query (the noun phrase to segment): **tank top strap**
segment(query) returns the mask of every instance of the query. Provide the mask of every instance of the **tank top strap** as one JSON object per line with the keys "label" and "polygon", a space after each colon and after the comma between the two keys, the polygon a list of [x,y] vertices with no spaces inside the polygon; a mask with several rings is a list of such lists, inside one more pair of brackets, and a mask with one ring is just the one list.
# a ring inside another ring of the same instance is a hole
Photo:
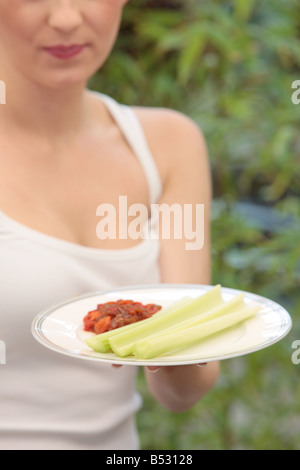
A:
{"label": "tank top strap", "polygon": [[133,150],[143,169],[148,182],[150,201],[151,204],[156,204],[162,192],[162,185],[160,175],[153,156],[148,145],[144,131],[136,114],[130,106],[118,103],[118,102],[109,96],[98,92],[93,92],[106,104],[109,111],[129,144]]}

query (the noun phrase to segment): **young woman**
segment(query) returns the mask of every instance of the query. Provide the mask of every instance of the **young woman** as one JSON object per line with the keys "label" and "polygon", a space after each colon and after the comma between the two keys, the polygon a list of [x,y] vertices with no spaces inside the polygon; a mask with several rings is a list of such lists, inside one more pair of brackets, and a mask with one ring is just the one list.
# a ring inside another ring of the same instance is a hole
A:
{"label": "young woman", "polygon": [[[125,0],[0,0],[0,79],[6,83],[6,104],[0,104],[0,338],[6,345],[7,362],[0,367],[0,449],[65,449],[136,449],[139,445],[133,417],[142,404],[135,390],[135,367],[120,368],[62,357],[41,347],[31,336],[30,325],[36,314],[49,305],[88,292],[128,285],[162,283],[210,283],[209,213],[211,198],[211,185],[208,159],[204,140],[198,128],[189,118],[173,110],[133,108],[119,104],[110,97],[87,90],[87,81],[108,58],[118,33]],[[96,209],[103,202],[118,208],[119,195],[127,197],[128,205],[139,203],[150,209],[152,203],[205,204],[205,244],[200,250],[187,250],[184,238],[177,240],[131,239],[101,239],[96,232]],[[145,376],[153,396],[164,406],[175,412],[186,410],[193,405],[213,387],[218,375],[218,363],[211,363],[201,368],[196,365],[175,367],[145,368]]]}

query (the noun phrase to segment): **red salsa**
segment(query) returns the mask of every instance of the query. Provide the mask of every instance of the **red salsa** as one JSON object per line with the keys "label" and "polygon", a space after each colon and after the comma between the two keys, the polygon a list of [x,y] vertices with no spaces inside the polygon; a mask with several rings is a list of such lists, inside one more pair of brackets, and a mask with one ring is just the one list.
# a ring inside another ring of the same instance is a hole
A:
{"label": "red salsa", "polygon": [[98,334],[149,318],[163,307],[153,304],[142,305],[144,304],[130,300],[119,300],[96,305],[98,309],[88,312],[84,319],[84,330],[93,332]]}

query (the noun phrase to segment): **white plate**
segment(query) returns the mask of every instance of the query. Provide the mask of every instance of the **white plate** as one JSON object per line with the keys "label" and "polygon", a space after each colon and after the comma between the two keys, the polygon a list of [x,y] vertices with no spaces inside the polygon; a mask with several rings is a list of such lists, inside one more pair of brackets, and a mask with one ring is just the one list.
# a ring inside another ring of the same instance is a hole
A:
{"label": "white plate", "polygon": [[[247,303],[253,301],[257,302],[262,306],[259,314],[247,320],[239,325],[200,341],[197,345],[176,353],[168,355],[162,355],[150,360],[138,360],[133,357],[119,358],[113,353],[100,354],[91,350],[84,341],[89,336],[94,334],[83,331],[83,319],[87,312],[96,308],[97,304],[122,299],[126,299],[148,303],[156,303],[164,307],[186,296],[194,298],[208,291],[213,286],[208,286],[184,284],[164,284],[160,285],[140,286],[129,287],[84,295],[50,307],[39,314],[32,323],[32,332],[35,338],[44,346],[56,352],[77,358],[114,364],[149,365],[166,365],[164,366],[191,364],[233,358],[257,351],[274,344],[286,336],[291,328],[292,322],[289,314],[282,306],[266,298],[253,294],[245,292],[245,299]],[[225,302],[243,291],[222,287],[222,295]]]}

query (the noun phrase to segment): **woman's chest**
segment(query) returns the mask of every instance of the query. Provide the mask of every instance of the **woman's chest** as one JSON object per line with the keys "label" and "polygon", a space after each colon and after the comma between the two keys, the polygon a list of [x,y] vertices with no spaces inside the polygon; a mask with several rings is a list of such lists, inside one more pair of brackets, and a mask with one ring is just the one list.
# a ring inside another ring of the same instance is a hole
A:
{"label": "woman's chest", "polygon": [[135,245],[140,241],[131,236],[128,230],[134,217],[132,207],[140,207],[139,222],[145,222],[149,213],[149,190],[146,176],[140,163],[131,150],[124,144],[115,145],[111,148],[98,146],[74,148],[66,155],[53,155],[52,159],[43,155],[29,155],[17,160],[12,158],[11,165],[7,160],[4,170],[0,176],[0,210],[13,219],[33,229],[64,240],[96,248],[113,249],[130,247]]}

